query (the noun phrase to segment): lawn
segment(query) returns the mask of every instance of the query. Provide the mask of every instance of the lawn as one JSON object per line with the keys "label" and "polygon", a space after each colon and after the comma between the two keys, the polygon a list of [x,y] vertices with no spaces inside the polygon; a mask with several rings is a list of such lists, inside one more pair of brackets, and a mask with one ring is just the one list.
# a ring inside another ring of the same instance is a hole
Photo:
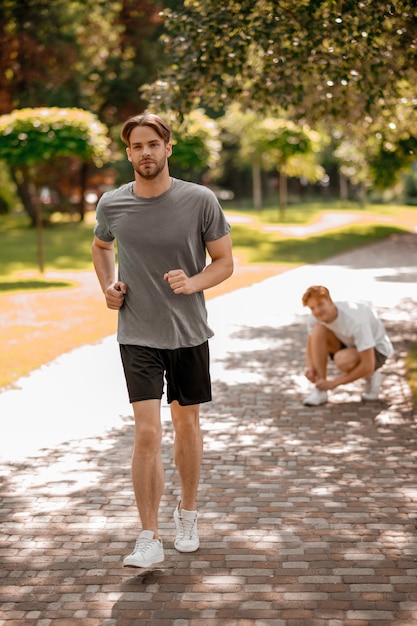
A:
{"label": "lawn", "polygon": [[[270,264],[297,265],[317,262],[335,254],[357,247],[388,236],[402,229],[408,230],[411,224],[417,222],[417,210],[402,206],[373,206],[367,211],[358,211],[356,204],[348,204],[342,210],[339,203],[327,203],[323,205],[313,204],[293,205],[287,209],[285,222],[279,222],[277,208],[270,208],[260,212],[240,210],[231,205],[225,208],[226,214],[246,221],[232,221],[232,235],[235,255],[246,264]],[[51,224],[43,229],[43,251],[45,270],[59,272],[92,270],[91,255],[91,245],[93,234],[94,213],[89,212],[84,222],[65,221],[58,216]],[[36,231],[30,227],[29,221],[24,215],[12,216],[0,216],[0,235],[3,243],[0,249],[0,289],[13,288],[10,279],[38,280],[32,288],[39,288],[42,276],[38,271],[38,242]],[[354,224],[306,237],[292,237],[286,234],[288,227],[303,225],[307,228],[328,214],[354,215]],[[31,287],[26,281],[22,288]]]}

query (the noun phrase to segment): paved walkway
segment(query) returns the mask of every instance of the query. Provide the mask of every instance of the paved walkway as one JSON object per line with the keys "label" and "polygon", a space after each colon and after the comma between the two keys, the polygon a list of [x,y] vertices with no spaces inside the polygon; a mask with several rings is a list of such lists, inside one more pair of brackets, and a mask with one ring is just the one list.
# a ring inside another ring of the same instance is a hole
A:
{"label": "paved walkway", "polygon": [[[114,338],[70,353],[21,381],[19,390],[0,393],[0,416],[8,425],[1,438],[1,592],[0,625],[129,626],[152,623],[156,626],[325,626],[411,626],[417,624],[417,474],[416,417],[404,376],[404,353],[416,334],[417,280],[417,235],[411,233],[338,257],[320,265],[302,267],[209,302],[209,316],[217,337],[211,342],[214,401],[202,409],[205,450],[200,492],[200,551],[187,555],[174,552],[172,515],[179,489],[172,461],[172,430],[165,405],[163,454],[166,470],[166,486],[161,509],[161,524],[167,560],[157,569],[144,575],[121,567],[121,557],[131,550],[137,534],[137,519],[130,479],[132,420],[124,389]],[[378,402],[361,402],[359,382],[333,392],[327,406],[309,409],[301,404],[308,385],[302,374],[306,311],[301,308],[300,296],[311,283],[326,283],[335,298],[358,298],[372,303],[380,312],[395,346],[396,355],[385,364],[382,397]]]}

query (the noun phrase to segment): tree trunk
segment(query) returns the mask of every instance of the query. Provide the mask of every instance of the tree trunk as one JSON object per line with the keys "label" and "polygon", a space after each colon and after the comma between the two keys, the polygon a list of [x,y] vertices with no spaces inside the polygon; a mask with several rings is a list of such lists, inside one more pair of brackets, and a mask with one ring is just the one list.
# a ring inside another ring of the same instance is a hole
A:
{"label": "tree trunk", "polygon": [[86,210],[86,203],[85,198],[87,186],[88,176],[88,163],[82,162],[80,170],[80,191],[81,195],[80,202],[80,221],[84,221]]}
{"label": "tree trunk", "polygon": [[285,210],[287,206],[287,177],[285,173],[281,171],[279,174],[279,209],[280,219],[282,222],[285,218]]}
{"label": "tree trunk", "polygon": [[346,176],[341,172],[339,172],[339,180],[340,200],[344,202],[348,200],[348,182]]}
{"label": "tree trunk", "polygon": [[43,232],[43,225],[42,206],[40,202],[35,205],[36,217],[37,245],[38,266],[40,274],[44,274],[44,255]]}
{"label": "tree trunk", "polygon": [[17,167],[11,166],[10,168],[11,176],[16,186],[17,191],[25,210],[30,218],[31,220],[32,226],[36,226],[37,222],[37,210],[30,191],[30,185],[29,181],[28,168],[24,166]]}
{"label": "tree trunk", "polygon": [[361,209],[364,209],[366,204],[367,192],[366,185],[363,181],[359,184],[358,195],[358,201]]}
{"label": "tree trunk", "polygon": [[260,164],[259,157],[255,156],[252,166],[252,172],[253,194],[253,202],[255,211],[262,211],[262,186],[261,169]]}
{"label": "tree trunk", "polygon": [[28,171],[27,167],[23,166],[18,168],[13,166],[10,169],[12,178],[16,185],[17,191],[25,209],[31,220],[32,226],[36,227],[37,239],[37,253],[38,267],[41,274],[44,272],[44,256],[43,233],[43,224],[42,207],[40,202],[34,202],[30,189],[30,185]]}

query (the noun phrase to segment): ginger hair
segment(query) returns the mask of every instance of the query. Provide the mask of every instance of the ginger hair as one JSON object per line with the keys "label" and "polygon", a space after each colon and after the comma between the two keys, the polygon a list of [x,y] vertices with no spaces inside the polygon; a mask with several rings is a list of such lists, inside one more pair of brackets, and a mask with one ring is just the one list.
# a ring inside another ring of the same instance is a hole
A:
{"label": "ginger hair", "polygon": [[327,299],[332,301],[329,291],[326,287],[318,285],[313,285],[308,288],[302,296],[302,300],[303,306],[307,306],[308,301],[312,298],[321,299]]}

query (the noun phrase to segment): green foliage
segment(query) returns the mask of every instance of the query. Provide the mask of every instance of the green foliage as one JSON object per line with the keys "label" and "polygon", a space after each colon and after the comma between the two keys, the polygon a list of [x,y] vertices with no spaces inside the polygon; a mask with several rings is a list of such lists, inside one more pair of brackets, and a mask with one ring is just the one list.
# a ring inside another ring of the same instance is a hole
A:
{"label": "green foliage", "polygon": [[[219,159],[221,150],[221,144],[218,137],[219,133],[218,126],[215,121],[206,116],[202,110],[195,110],[185,117],[179,125],[173,124],[173,153],[170,159],[170,169],[172,174],[176,176],[191,180],[199,178],[202,173],[214,167],[217,163]],[[170,116],[175,120],[175,113]]]}
{"label": "green foliage", "polygon": [[[324,170],[320,165],[316,157],[321,141],[319,134],[311,130],[306,123],[295,123],[282,114],[278,115],[265,117],[251,110],[243,111],[236,105],[231,105],[224,116],[217,120],[223,132],[224,141],[229,150],[233,150],[232,156],[235,168],[242,171],[249,166],[252,170],[252,186],[254,207],[259,210],[262,206],[262,191],[261,172],[277,171],[282,175],[293,177],[302,177],[311,182],[316,182],[324,176]],[[284,182],[280,186],[280,204],[285,205],[284,190]]]}
{"label": "green foliage", "polygon": [[[279,116],[284,108],[292,119],[307,121],[312,129],[317,120],[332,119],[326,130],[334,132],[333,120],[338,120],[347,140],[351,140],[366,162],[366,168],[357,167],[356,174],[371,183],[373,174],[368,167],[373,157],[377,165],[379,149],[384,151],[383,174],[376,169],[375,180],[384,184],[396,177],[396,153],[415,131],[416,9],[414,1],[337,3],[332,0],[303,0],[295,5],[293,0],[219,0],[163,0],[162,4],[151,0],[8,0],[0,3],[0,114],[29,107],[66,107],[93,111],[101,121],[114,127],[131,115],[141,111],[150,103],[158,113],[162,107],[184,113],[200,106],[217,115],[237,100],[244,110],[262,111],[266,117]],[[190,178],[202,176],[204,157],[212,160],[213,152],[201,138],[187,136],[188,146],[178,144],[172,163]],[[303,169],[303,176],[312,179],[319,174],[314,161],[303,152],[303,158],[293,154],[285,166],[288,177]],[[353,142],[351,135],[352,124],[359,129]],[[155,81],[151,89],[142,91],[143,84]],[[15,144],[24,151],[24,141]],[[166,6],[166,17],[159,11]]]}
{"label": "green foliage", "polygon": [[102,121],[112,125],[143,109],[147,105],[140,97],[138,90],[142,84],[156,78],[157,68],[164,62],[158,37],[162,21],[159,15],[161,6],[151,0],[27,0],[8,0],[0,3],[0,38],[2,45],[0,60],[0,114],[16,109],[39,106],[54,107],[75,107],[89,110],[97,114]]}
{"label": "green foliage", "polygon": [[342,4],[333,1],[311,0],[295,3],[291,0],[282,0],[278,3],[271,0],[184,0],[176,10],[167,11],[166,30],[163,39],[171,66],[160,73],[158,80],[147,93],[157,103],[166,102],[170,109],[190,110],[201,103],[219,110],[232,101],[238,101],[245,107],[269,112],[277,107],[294,110],[298,115],[317,120],[323,116],[337,118],[345,122],[362,119],[372,111],[392,108],[396,103],[398,82],[403,79],[415,85],[417,31],[415,27],[416,8],[414,0],[399,0],[395,2],[346,2]]}
{"label": "green foliage", "polygon": [[404,110],[395,123],[391,122],[385,130],[377,147],[369,156],[369,165],[372,176],[372,181],[376,188],[385,189],[395,185],[398,181],[399,175],[417,160],[417,136],[416,131],[417,115],[417,111],[414,111],[414,115],[409,115],[404,120]]}
{"label": "green foliage", "polygon": [[92,113],[78,109],[39,108],[33,109],[14,110],[11,114],[0,116],[0,157],[10,165],[20,166],[25,165],[29,166],[61,156],[77,156],[84,161],[93,161],[98,166],[102,165],[110,156],[109,148],[110,140],[108,136],[106,127]]}
{"label": "green foliage", "polygon": [[76,35],[76,28],[77,1],[55,0],[48,2],[44,0],[7,0],[0,3],[0,35],[2,47],[2,54],[0,60],[0,113],[6,113],[16,108],[22,108],[46,103],[50,106],[59,106],[65,103],[59,100],[66,97],[65,105],[72,101],[78,91],[71,77],[71,68],[77,52]]}
{"label": "green foliage", "polygon": [[362,141],[351,135],[342,138],[340,142],[335,149],[333,154],[338,163],[340,172],[348,179],[356,184],[365,182],[370,180],[371,175],[369,169],[366,156],[366,152]]}
{"label": "green foliage", "polygon": [[251,165],[258,160],[264,170],[289,168],[288,175],[303,175],[303,171],[299,172],[300,168],[296,167],[297,160],[301,155],[301,160],[308,155],[318,151],[319,141],[319,135],[311,130],[307,124],[298,124],[283,116],[278,115],[265,117],[253,111],[248,110],[244,112],[236,105],[232,105],[218,122],[222,128],[228,143],[234,143],[238,148],[238,158],[234,160],[236,165]]}
{"label": "green foliage", "polygon": [[378,153],[371,158],[369,166],[375,187],[381,189],[386,189],[394,185],[397,181],[398,173],[404,165],[405,161],[403,156],[398,150],[396,151],[381,149]]}
{"label": "green foliage", "polygon": [[0,162],[0,214],[5,214],[9,212],[16,207],[17,201],[14,192],[13,186],[9,178],[7,164]]}

